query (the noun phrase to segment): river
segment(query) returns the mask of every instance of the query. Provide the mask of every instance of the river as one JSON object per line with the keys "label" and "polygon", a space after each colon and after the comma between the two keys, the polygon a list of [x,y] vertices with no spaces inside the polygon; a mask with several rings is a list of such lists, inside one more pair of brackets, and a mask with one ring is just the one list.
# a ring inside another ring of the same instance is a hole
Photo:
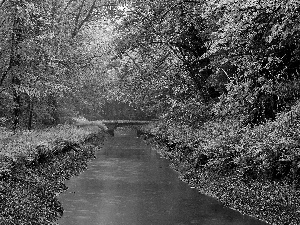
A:
{"label": "river", "polygon": [[115,136],[107,139],[104,146],[97,154],[97,158],[88,164],[88,169],[78,176],[70,179],[65,183],[69,189],[58,197],[65,210],[62,218],[57,221],[61,225],[196,225],[266,225],[264,223],[244,215],[225,207],[219,202],[212,198],[199,193],[178,179],[178,174],[169,168],[169,164],[167,160],[163,159],[140,139],[136,137],[136,133],[120,131],[115,133]]}

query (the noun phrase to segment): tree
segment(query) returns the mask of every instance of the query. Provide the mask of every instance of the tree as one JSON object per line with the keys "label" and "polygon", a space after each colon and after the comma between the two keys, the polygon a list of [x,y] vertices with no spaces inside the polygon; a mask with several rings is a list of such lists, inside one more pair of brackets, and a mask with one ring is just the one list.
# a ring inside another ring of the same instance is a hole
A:
{"label": "tree", "polygon": [[[217,25],[214,34],[214,39],[211,51],[211,58],[213,58],[214,64],[220,68],[221,73],[226,74],[231,81],[230,90],[231,94],[227,96],[226,101],[230,102],[231,106],[222,106],[233,113],[244,114],[245,123],[257,124],[265,121],[268,119],[275,119],[276,113],[285,109],[299,97],[299,26],[299,4],[294,1],[286,1],[282,2],[274,1],[246,1],[228,2],[218,1],[215,7],[207,6],[206,16],[218,15],[215,21]],[[240,111],[236,112],[236,95],[240,95]]]}
{"label": "tree", "polygon": [[[95,73],[97,61],[94,59],[99,58],[99,53],[95,51],[100,49],[99,45],[93,52],[88,52],[93,44],[89,43],[96,40],[87,36],[88,30],[88,25],[95,29],[96,21],[103,21],[102,17],[104,14],[103,8],[108,6],[109,1],[105,2],[92,0],[68,1],[61,0],[49,1],[20,0],[18,1],[3,1],[0,6],[2,24],[0,28],[1,47],[0,50],[1,59],[0,64],[0,76],[1,98],[4,99],[4,109],[1,113],[8,117],[13,110],[13,128],[15,129],[19,126],[23,126],[26,120],[27,127],[32,129],[32,122],[38,123],[54,124],[59,122],[60,102],[64,96],[67,97],[72,93],[78,92],[81,87],[76,81],[82,76],[84,69],[87,77],[92,70]],[[87,86],[90,79],[81,80],[81,84],[85,81]],[[100,86],[101,79],[93,83],[95,87],[98,82]],[[97,86],[93,89],[100,89]]]}
{"label": "tree", "polygon": [[[161,115],[169,114],[170,108],[177,109],[175,114],[189,114],[183,109],[183,105],[189,106],[194,105],[198,114],[203,115],[202,112],[206,111],[206,106],[221,94],[215,88],[211,81],[212,69],[210,66],[210,59],[206,56],[208,47],[209,35],[210,30],[206,26],[206,20],[202,16],[202,2],[190,2],[182,1],[178,2],[168,1],[138,2],[127,7],[125,11],[122,19],[117,22],[119,35],[116,41],[116,53],[120,60],[121,70],[119,70],[120,84],[120,89],[126,92],[125,96],[127,97],[131,94],[131,102],[139,103],[145,108],[156,111]],[[190,115],[185,119],[192,121]]]}

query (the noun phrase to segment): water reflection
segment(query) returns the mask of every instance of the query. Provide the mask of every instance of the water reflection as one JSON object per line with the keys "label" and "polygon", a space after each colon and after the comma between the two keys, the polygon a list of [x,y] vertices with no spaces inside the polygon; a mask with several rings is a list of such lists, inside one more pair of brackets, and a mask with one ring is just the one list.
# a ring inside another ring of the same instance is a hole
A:
{"label": "water reflection", "polygon": [[242,215],[234,211],[224,207],[217,201],[209,197],[200,194],[194,189],[189,188],[188,185],[180,181],[177,174],[169,168],[167,160],[162,159],[139,139],[135,137],[122,134],[115,133],[115,137],[110,138],[106,141],[105,146],[97,155],[97,159],[89,163],[88,169],[78,177],[74,177],[65,184],[70,188],[59,197],[65,210],[63,218],[58,221],[60,225],[187,225],[191,224],[212,225],[262,225],[263,223],[248,217]]}

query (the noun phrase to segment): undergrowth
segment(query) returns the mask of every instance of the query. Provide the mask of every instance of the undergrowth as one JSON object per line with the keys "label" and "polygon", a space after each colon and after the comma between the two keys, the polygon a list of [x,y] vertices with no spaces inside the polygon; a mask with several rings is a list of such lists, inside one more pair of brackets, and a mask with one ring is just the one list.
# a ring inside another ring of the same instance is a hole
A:
{"label": "undergrowth", "polygon": [[41,224],[55,224],[55,222],[63,213],[63,209],[60,203],[56,198],[58,194],[67,189],[63,182],[66,179],[78,174],[85,169],[87,165],[87,161],[95,157],[95,152],[103,142],[104,137],[102,132],[93,127],[81,129],[71,126],[61,126],[42,131],[24,132],[17,134],[10,134],[1,140],[1,157],[0,186],[0,224],[10,225]]}
{"label": "undergrowth", "polygon": [[196,186],[202,192],[217,197],[225,204],[242,212],[267,221],[271,224],[300,224],[300,129],[300,102],[290,110],[277,115],[277,119],[254,127],[243,126],[238,119],[230,118],[217,119],[205,123],[196,130],[190,126],[168,121],[167,126],[165,121],[144,127],[144,133],[150,133],[153,140],[160,146],[164,146],[160,152],[166,157],[172,160],[174,168],[180,172],[182,179]]}
{"label": "undergrowth", "polygon": [[56,150],[55,149],[57,145],[60,141],[65,141],[75,143],[81,143],[87,138],[95,133],[100,132],[100,129],[94,126],[82,128],[70,125],[61,125],[43,130],[25,131],[21,131],[16,133],[6,130],[2,130],[0,134],[0,155],[8,157],[15,161],[16,160],[21,157],[25,157],[29,159],[35,157],[39,154],[39,150],[43,149],[44,152]]}

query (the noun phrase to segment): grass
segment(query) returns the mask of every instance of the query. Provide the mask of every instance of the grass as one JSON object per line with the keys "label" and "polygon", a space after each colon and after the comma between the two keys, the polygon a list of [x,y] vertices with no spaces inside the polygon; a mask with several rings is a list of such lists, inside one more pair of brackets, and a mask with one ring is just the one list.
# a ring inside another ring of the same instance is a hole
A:
{"label": "grass", "polygon": [[38,148],[42,147],[48,151],[54,150],[58,143],[59,142],[65,141],[73,143],[81,143],[91,135],[96,133],[100,131],[100,129],[96,127],[78,127],[70,125],[59,125],[59,126],[43,130],[31,131],[26,131],[15,133],[5,130],[0,131],[0,156],[4,157],[8,157],[15,161],[21,156],[30,158],[35,156],[38,152]]}
{"label": "grass", "polygon": [[[87,166],[87,162],[95,157],[95,153],[100,147],[104,140],[103,133],[98,127],[92,126],[79,127],[67,125],[62,125],[57,127],[36,131],[24,131],[15,134],[6,130],[2,129],[0,135],[0,214],[0,224],[11,225],[40,224],[54,224],[58,217],[62,217],[63,209],[57,198],[57,195],[67,189],[63,181],[85,170]],[[41,157],[46,155],[48,157]]]}

